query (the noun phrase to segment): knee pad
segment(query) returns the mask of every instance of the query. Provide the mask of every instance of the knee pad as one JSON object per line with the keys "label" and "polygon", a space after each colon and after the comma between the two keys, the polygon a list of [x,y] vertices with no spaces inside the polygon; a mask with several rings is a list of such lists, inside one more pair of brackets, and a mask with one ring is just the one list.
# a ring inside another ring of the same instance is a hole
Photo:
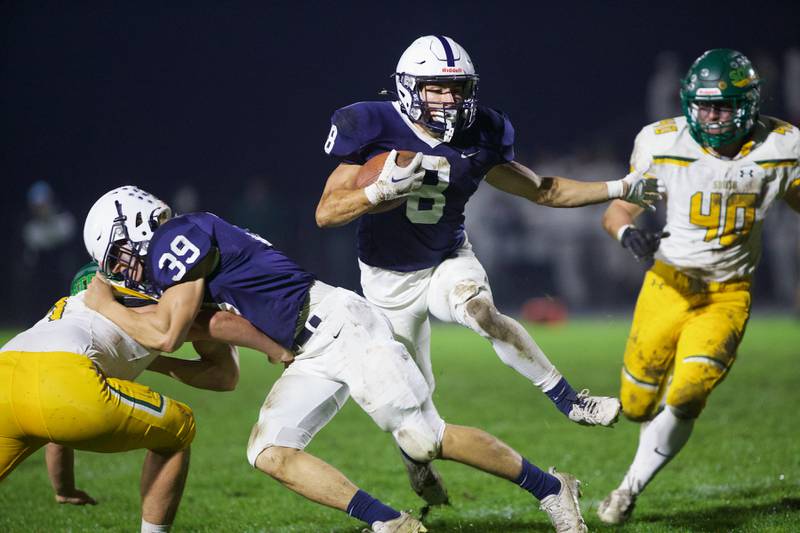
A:
{"label": "knee pad", "polygon": [[434,427],[424,424],[405,425],[392,432],[399,447],[412,459],[417,462],[426,463],[435,459],[440,455],[443,435],[445,425],[443,420],[439,419],[438,427]]}

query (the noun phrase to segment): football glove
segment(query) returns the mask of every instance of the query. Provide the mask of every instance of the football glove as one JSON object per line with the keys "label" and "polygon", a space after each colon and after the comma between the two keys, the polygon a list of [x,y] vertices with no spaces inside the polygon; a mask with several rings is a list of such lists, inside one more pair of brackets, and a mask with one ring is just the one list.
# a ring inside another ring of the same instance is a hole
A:
{"label": "football glove", "polygon": [[365,188],[364,192],[371,204],[376,205],[385,201],[407,196],[422,186],[425,171],[421,166],[423,156],[421,152],[417,153],[407,167],[401,167],[396,164],[397,151],[393,149],[387,157],[381,172],[375,182]]}
{"label": "football glove", "polygon": [[654,253],[658,250],[661,239],[669,237],[670,233],[661,231],[653,232],[640,229],[633,226],[628,226],[622,234],[620,241],[623,247],[629,249],[636,259],[649,267],[652,265]]}
{"label": "football glove", "polygon": [[637,171],[633,171],[620,180],[624,185],[623,192],[618,196],[623,200],[640,206],[652,211],[656,209],[654,203],[663,199],[666,189],[663,183],[659,180],[651,175]]}

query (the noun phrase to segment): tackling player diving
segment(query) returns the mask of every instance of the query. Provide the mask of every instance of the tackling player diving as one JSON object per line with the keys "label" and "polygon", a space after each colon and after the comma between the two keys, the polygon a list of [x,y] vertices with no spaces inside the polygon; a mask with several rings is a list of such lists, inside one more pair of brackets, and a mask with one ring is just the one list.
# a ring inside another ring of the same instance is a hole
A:
{"label": "tackling player diving", "polygon": [[108,318],[145,347],[171,352],[182,343],[203,302],[238,312],[273,341],[276,354],[285,353],[294,359],[273,386],[263,404],[246,448],[249,463],[311,501],[341,510],[369,524],[373,532],[408,533],[427,531],[419,521],[386,505],[359,488],[334,467],[304,451],[315,434],[325,426],[351,396],[382,430],[389,432],[406,455],[422,465],[438,458],[456,461],[512,481],[536,497],[558,531],[586,531],[578,506],[578,481],[569,474],[542,471],[498,439],[481,430],[444,423],[431,401],[428,384],[403,344],[394,340],[390,323],[378,309],[351,291],[326,285],[264,240],[209,213],[193,213],[172,217],[168,207],[152,195],[132,186],[116,188],[99,198],[85,219],[84,238],[88,251],[107,275],[121,275],[128,287],[160,296],[150,313],[137,313],[115,302],[109,285],[97,276],[87,289],[86,304]]}

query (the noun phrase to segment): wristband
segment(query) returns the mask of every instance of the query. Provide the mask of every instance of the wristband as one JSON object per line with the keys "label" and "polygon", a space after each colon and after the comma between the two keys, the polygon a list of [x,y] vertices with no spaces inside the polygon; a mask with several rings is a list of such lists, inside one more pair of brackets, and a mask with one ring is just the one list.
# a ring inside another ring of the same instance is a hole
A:
{"label": "wristband", "polygon": [[620,198],[623,196],[624,190],[623,180],[616,180],[612,181],[605,181],[608,191],[608,195],[609,199]]}

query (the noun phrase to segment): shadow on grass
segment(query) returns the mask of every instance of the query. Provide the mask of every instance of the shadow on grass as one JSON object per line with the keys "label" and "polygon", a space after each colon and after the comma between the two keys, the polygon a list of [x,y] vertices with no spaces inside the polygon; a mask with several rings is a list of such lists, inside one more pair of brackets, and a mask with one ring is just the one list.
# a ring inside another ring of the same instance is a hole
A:
{"label": "shadow on grass", "polygon": [[[777,500],[752,504],[740,503],[705,506],[693,510],[649,513],[640,517],[634,515],[632,524],[656,524],[693,532],[725,532],[748,526],[756,526],[753,520],[779,514],[794,514],[800,522],[800,498],[792,497],[784,497]],[[740,492],[735,496],[743,496]]]}

